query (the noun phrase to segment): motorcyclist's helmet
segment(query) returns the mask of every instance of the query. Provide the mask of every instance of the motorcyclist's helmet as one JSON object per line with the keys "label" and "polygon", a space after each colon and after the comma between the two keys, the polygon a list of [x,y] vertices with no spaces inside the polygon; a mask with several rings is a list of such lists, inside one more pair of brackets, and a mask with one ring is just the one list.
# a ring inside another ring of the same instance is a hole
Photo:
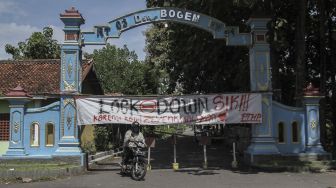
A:
{"label": "motorcyclist's helmet", "polygon": [[131,124],[131,129],[133,133],[138,134],[140,131],[140,126],[139,122],[135,121]]}

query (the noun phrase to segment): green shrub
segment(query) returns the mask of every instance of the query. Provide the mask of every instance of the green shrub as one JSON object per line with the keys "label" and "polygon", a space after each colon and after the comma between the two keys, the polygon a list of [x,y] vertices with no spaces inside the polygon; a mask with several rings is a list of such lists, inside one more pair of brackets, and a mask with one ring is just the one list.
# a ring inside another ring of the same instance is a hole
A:
{"label": "green shrub", "polygon": [[95,143],[88,141],[81,144],[82,149],[84,152],[89,154],[89,155],[97,153],[96,152],[96,150]]}
{"label": "green shrub", "polygon": [[106,125],[95,125],[94,128],[94,143],[97,151],[105,151],[122,146],[123,140],[125,133],[128,129],[128,126],[126,125],[115,124],[111,125],[112,124],[108,124]]}
{"label": "green shrub", "polygon": [[110,135],[107,127],[103,125],[97,125],[96,124],[94,133],[95,137],[95,146],[98,152],[99,151],[105,151],[112,148],[109,148],[110,144],[109,143],[109,135]]}

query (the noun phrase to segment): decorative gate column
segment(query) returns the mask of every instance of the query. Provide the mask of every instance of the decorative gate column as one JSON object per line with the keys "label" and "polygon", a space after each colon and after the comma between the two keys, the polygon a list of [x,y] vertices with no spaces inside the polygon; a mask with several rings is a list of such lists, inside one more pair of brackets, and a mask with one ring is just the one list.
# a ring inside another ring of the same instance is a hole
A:
{"label": "decorative gate column", "polygon": [[63,30],[64,30],[65,34],[64,42],[61,48],[61,72],[60,85],[61,99],[60,107],[61,111],[60,128],[60,136],[59,147],[56,151],[56,155],[81,155],[81,151],[78,136],[78,129],[76,119],[76,111],[75,102],[73,96],[77,94],[81,93],[81,65],[82,61],[81,56],[82,56],[80,40],[80,27],[85,21],[80,13],[72,7],[70,10],[66,10],[65,13],[61,14],[60,17],[65,26]]}
{"label": "decorative gate column", "polygon": [[270,60],[270,49],[269,44],[266,39],[267,28],[267,24],[270,19],[260,18],[251,18],[248,22],[251,28],[252,44],[249,51],[250,61],[250,77],[251,91],[256,92],[262,93],[262,103],[263,123],[259,124],[252,124],[252,138],[251,143],[246,152],[250,155],[250,162],[253,162],[253,155],[270,155],[279,154],[278,148],[277,148],[275,143],[274,132],[272,124],[272,88]]}
{"label": "decorative gate column", "polygon": [[325,150],[323,148],[320,141],[320,135],[319,114],[319,100],[324,97],[320,95],[318,88],[314,88],[311,83],[305,90],[304,93],[304,103],[306,111],[306,121],[307,121],[305,129],[306,135],[306,140],[305,144],[306,148],[305,152],[307,153],[322,154],[327,154]]}
{"label": "decorative gate column", "polygon": [[24,147],[24,122],[25,104],[29,101],[30,97],[28,96],[26,91],[20,86],[17,86],[17,87],[11,90],[10,91],[6,96],[6,97],[10,104],[9,106],[10,110],[10,136],[9,147],[5,155],[3,156],[22,156],[26,155]]}

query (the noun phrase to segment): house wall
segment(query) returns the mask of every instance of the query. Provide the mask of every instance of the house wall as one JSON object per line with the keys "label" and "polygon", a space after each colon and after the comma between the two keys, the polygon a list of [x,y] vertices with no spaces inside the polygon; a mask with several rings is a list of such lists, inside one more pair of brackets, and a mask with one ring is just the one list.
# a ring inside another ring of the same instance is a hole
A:
{"label": "house wall", "polygon": [[0,156],[6,153],[7,150],[9,146],[9,141],[0,141]]}
{"label": "house wall", "polygon": [[0,113],[9,113],[10,112],[9,105],[8,101],[4,100],[0,100]]}
{"label": "house wall", "polygon": [[[8,113],[10,112],[9,105],[8,101],[4,100],[0,100],[0,113]],[[9,145],[9,141],[0,141],[0,156],[6,153],[7,150]]]}

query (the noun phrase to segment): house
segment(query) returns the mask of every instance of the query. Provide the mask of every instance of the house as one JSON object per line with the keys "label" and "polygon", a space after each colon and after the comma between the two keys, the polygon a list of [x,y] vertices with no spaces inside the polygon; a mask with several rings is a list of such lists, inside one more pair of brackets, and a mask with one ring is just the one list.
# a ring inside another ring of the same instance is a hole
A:
{"label": "house", "polygon": [[[27,92],[31,99],[29,103],[26,106],[30,108],[37,108],[49,105],[59,100],[60,88],[60,81],[61,59],[40,59],[38,60],[4,60],[0,61],[0,135],[0,156],[5,153],[9,145],[10,133],[9,123],[10,115],[9,102],[5,99],[5,95],[12,89],[18,86],[22,87]],[[81,77],[82,81],[82,94],[91,94],[100,95],[104,93],[96,74],[94,67],[94,62],[91,60],[84,60],[82,66],[82,73]]]}

